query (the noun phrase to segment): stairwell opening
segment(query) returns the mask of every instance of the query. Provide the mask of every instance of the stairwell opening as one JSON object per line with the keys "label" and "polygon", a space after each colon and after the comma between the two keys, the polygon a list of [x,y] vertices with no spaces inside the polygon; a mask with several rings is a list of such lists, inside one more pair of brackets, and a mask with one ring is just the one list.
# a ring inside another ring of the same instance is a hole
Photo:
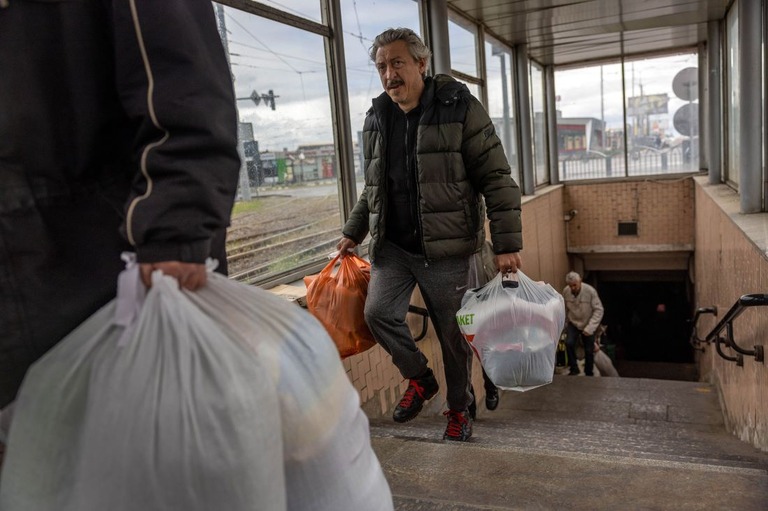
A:
{"label": "stairwell opening", "polygon": [[593,278],[605,308],[603,323],[608,326],[607,342],[614,345],[615,365],[621,376],[696,381],[697,375],[693,350],[689,343],[691,328],[690,322],[692,307],[691,302],[692,288],[686,271],[603,271],[594,273]]}

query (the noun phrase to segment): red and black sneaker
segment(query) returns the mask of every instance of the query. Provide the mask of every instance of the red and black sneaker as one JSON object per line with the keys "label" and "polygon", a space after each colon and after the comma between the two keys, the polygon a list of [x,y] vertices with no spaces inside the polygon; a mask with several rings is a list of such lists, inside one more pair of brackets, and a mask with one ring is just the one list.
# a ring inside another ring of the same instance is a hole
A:
{"label": "red and black sneaker", "polygon": [[431,369],[426,376],[416,379],[410,379],[408,387],[401,399],[399,403],[395,408],[393,414],[393,418],[395,422],[402,423],[410,421],[418,415],[422,409],[424,402],[432,398],[438,392],[439,386]]}
{"label": "red and black sneaker", "polygon": [[459,441],[466,441],[472,436],[472,424],[467,411],[458,411],[450,409],[443,413],[448,417],[448,424],[443,437],[444,440]]}

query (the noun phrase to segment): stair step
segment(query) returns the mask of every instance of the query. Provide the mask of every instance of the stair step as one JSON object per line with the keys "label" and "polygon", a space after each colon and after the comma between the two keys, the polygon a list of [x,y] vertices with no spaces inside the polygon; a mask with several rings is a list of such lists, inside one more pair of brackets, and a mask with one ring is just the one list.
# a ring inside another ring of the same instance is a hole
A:
{"label": "stair step", "polygon": [[[627,457],[652,460],[664,460],[761,469],[766,468],[766,455],[733,437],[718,431],[662,427],[656,424],[617,424],[563,419],[547,421],[536,420],[529,415],[515,420],[495,419],[487,416],[474,422],[472,443],[478,446],[523,451],[538,451],[573,455],[599,453],[606,456]],[[441,418],[418,418],[408,424],[396,424],[379,420],[371,422],[371,435],[379,437],[393,437],[407,440],[441,442],[446,422]]]}
{"label": "stair step", "polygon": [[534,449],[492,448],[471,443],[460,444],[414,440],[390,437],[373,437],[373,444],[397,501],[397,510],[492,510],[563,509],[584,510],[607,509],[667,509],[686,510],[737,509],[742,511],[763,510],[768,499],[768,473],[764,470],[591,454],[567,455]]}
{"label": "stair step", "polygon": [[473,427],[473,437],[466,443],[444,442],[442,436],[446,423],[443,416],[419,417],[407,424],[396,424],[390,419],[371,420],[371,439],[391,486],[398,510],[441,511],[556,509],[667,509],[684,510],[715,509],[764,510],[768,501],[768,456],[725,431],[716,391],[706,383],[644,379],[567,377],[556,376],[552,384],[525,393],[503,392],[499,408],[494,413],[481,409]]}

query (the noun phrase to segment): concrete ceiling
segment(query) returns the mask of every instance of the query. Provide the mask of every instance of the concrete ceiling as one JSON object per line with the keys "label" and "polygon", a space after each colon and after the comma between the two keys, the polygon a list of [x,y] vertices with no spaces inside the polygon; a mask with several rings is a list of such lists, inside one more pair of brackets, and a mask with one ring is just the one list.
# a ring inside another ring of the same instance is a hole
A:
{"label": "concrete ceiling", "polygon": [[504,42],[513,45],[527,43],[529,56],[542,64],[563,65],[593,60],[603,60],[630,54],[646,53],[693,46],[707,39],[707,21],[723,19],[731,0],[448,0],[449,7],[485,25],[489,31]]}

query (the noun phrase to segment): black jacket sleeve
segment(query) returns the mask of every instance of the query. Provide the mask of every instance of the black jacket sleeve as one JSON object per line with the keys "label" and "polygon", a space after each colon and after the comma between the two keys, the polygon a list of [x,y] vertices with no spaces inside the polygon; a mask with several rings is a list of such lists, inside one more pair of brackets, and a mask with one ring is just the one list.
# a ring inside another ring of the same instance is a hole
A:
{"label": "black jacket sleeve", "polygon": [[228,226],[238,178],[240,162],[237,152],[237,115],[230,71],[217,30],[212,5],[208,0],[105,0],[112,22],[116,84],[122,105],[135,127],[133,150],[138,168],[126,206],[123,234],[135,248],[140,262],[175,260],[186,262],[203,262],[209,253],[212,234]]}

